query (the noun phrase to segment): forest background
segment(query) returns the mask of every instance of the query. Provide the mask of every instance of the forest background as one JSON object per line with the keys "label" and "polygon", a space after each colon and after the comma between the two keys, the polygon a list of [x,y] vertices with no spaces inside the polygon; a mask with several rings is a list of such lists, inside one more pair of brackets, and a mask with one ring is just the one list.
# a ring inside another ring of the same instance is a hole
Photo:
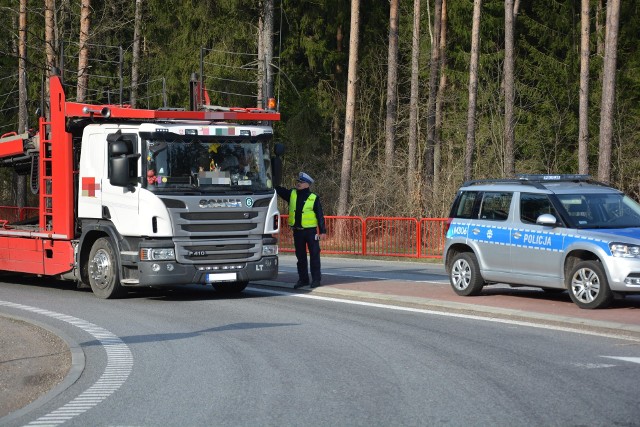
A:
{"label": "forest background", "polygon": [[[48,69],[45,29],[45,4],[51,5],[55,24],[55,44],[49,46],[70,85],[67,96],[73,100],[81,73],[89,77],[82,97],[86,102],[134,104],[140,108],[189,107],[189,79],[193,72],[203,77],[212,105],[253,106],[272,90],[283,120],[276,124],[276,137],[286,144],[284,185],[291,185],[301,169],[316,179],[315,191],[320,195],[327,215],[426,217],[446,216],[457,187],[467,178],[497,178],[519,173],[590,173],[596,177],[602,162],[601,120],[603,84],[613,74],[614,91],[607,181],[640,200],[640,6],[638,0],[588,0],[588,84],[585,111],[581,99],[581,0],[516,1],[510,0],[368,0],[355,9],[356,0],[48,0],[44,1],[0,0],[0,134],[36,125],[34,110],[40,105],[42,79]],[[471,146],[469,142],[470,77],[474,7],[480,5],[477,86]],[[604,72],[606,13],[610,2],[620,7],[614,73]],[[0,189],[6,204],[15,203],[17,178],[1,170]],[[273,56],[267,58],[272,80],[267,87],[260,76],[265,34],[272,44]],[[25,80],[28,123],[19,124],[18,103],[21,74]],[[510,36],[513,40],[513,88],[505,68]],[[82,39],[81,35],[83,3],[91,23]],[[265,29],[265,3],[272,6],[273,19]],[[89,64],[79,64],[82,43],[88,51]],[[344,193],[345,166],[349,189],[345,206],[340,199]],[[358,20],[358,37],[352,38],[354,9]],[[586,118],[586,132],[580,129],[580,110]],[[580,163],[579,139],[584,138],[583,159]],[[26,51],[20,51],[20,36],[25,36]],[[356,47],[357,63],[349,61]],[[509,112],[508,100],[511,95],[514,109]],[[139,61],[132,60],[138,48]]]}

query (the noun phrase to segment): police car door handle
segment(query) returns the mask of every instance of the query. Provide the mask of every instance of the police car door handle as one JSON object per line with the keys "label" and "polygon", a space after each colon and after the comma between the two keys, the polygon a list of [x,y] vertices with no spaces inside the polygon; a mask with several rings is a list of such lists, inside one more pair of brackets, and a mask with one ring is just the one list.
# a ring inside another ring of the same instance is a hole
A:
{"label": "police car door handle", "polygon": [[475,235],[478,235],[480,233],[480,229],[479,228],[475,228],[470,231]]}

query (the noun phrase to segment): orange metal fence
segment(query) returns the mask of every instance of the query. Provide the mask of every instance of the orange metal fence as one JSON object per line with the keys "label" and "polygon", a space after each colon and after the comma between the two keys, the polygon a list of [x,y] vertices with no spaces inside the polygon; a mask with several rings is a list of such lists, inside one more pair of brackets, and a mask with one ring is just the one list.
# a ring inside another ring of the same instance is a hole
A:
{"label": "orange metal fence", "polygon": [[[447,218],[424,218],[419,220],[414,218],[384,217],[369,217],[365,218],[349,216],[325,216],[327,232],[327,239],[321,243],[323,253],[377,256],[391,256],[421,258],[441,258],[444,246],[445,230]],[[281,252],[294,252],[293,238],[291,229],[288,225],[288,215],[281,215],[279,242]]]}

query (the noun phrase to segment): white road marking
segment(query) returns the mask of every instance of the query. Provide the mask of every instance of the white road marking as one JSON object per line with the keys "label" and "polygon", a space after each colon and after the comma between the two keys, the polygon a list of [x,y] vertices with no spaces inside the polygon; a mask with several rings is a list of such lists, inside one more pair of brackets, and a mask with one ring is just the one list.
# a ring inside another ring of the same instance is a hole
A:
{"label": "white road marking", "polygon": [[629,362],[636,363],[640,364],[640,357],[626,357],[608,356],[601,356],[601,357],[619,360]]}
{"label": "white road marking", "polygon": [[[361,275],[355,275],[350,273],[346,274],[342,273],[333,273],[323,270],[322,275],[343,277],[363,279],[380,280],[394,280],[388,276],[384,277],[380,277],[369,275],[365,276]],[[400,280],[417,283],[427,283],[448,284],[450,280],[446,279],[424,280],[398,279]],[[280,272],[293,273],[297,273],[297,270],[288,268],[290,269],[280,267]]]}
{"label": "white road marking", "polygon": [[608,368],[615,367],[618,365],[610,364],[589,363],[572,363],[571,365],[578,368],[587,369],[595,369]]}
{"label": "white road marking", "polygon": [[0,300],[0,305],[28,311],[50,317],[63,321],[79,328],[93,336],[103,347],[107,355],[107,365],[102,375],[97,382],[67,404],[27,424],[29,426],[57,426],[85,412],[99,404],[120,388],[128,378],[132,370],[133,358],[129,347],[117,336],[103,328],[79,318],[39,308]]}
{"label": "white road marking", "polygon": [[292,297],[311,299],[355,305],[416,313],[426,314],[457,318],[483,321],[536,328],[574,333],[640,342],[640,338],[633,337],[611,333],[587,330],[569,327],[543,324],[530,322],[511,320],[502,318],[488,317],[466,314],[415,308],[353,300],[290,292],[259,288],[248,287],[247,290],[263,293]]}

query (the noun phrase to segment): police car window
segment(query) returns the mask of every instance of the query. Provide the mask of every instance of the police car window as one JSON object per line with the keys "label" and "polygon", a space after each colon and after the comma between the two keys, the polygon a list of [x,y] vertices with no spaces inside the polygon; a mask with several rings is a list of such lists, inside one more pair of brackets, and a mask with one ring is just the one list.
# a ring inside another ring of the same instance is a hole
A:
{"label": "police car window", "polygon": [[459,218],[468,219],[473,218],[473,209],[477,198],[480,192],[474,191],[466,191],[461,194],[456,207],[453,215],[455,218]]}
{"label": "police car window", "polygon": [[543,214],[551,214],[558,219],[559,217],[548,196],[544,194],[522,193],[520,199],[520,220],[525,223],[535,224],[539,216]]}
{"label": "police car window", "polygon": [[485,192],[483,196],[482,203],[480,210],[479,217],[480,219],[500,221],[505,221],[508,217],[512,196],[513,194],[509,192]]}
{"label": "police car window", "polygon": [[570,219],[575,227],[582,228],[623,228],[636,227],[640,226],[640,207],[636,202],[620,193],[613,193],[566,194],[558,195],[558,198],[568,214]]}

